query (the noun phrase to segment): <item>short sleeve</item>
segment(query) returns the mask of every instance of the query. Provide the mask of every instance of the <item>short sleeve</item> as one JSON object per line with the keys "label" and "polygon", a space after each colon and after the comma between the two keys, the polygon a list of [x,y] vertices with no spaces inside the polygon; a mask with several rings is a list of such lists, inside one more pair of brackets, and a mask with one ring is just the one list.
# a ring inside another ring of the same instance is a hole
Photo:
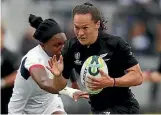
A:
{"label": "short sleeve", "polygon": [[29,72],[31,68],[35,66],[40,66],[44,67],[41,59],[34,57],[27,57],[23,60],[25,68],[26,68]]}
{"label": "short sleeve", "polygon": [[70,42],[69,44],[70,41],[68,40],[65,44],[63,49],[62,52],[63,59],[64,65],[64,69],[62,73],[63,77],[67,79],[69,79],[70,76],[73,68],[73,63],[72,59],[73,61],[72,54],[72,50],[69,46]]}
{"label": "short sleeve", "polygon": [[131,48],[127,42],[121,38],[120,37],[117,45],[118,57],[120,60],[119,61],[121,62],[122,66],[124,69],[125,70],[126,70],[131,67],[137,64],[138,64],[138,62],[134,56],[131,50]]}

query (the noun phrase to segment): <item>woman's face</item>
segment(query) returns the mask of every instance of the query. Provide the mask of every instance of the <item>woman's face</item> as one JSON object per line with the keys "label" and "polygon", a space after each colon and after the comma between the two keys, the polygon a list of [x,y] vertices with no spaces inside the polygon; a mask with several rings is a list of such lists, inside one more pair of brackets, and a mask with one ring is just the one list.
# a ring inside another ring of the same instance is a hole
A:
{"label": "woman's face", "polygon": [[53,39],[51,39],[45,43],[44,42],[43,48],[50,57],[54,56],[55,54],[59,59],[60,54],[61,56],[61,51],[64,46],[64,44],[67,39],[64,33],[59,33],[55,35],[51,38]]}

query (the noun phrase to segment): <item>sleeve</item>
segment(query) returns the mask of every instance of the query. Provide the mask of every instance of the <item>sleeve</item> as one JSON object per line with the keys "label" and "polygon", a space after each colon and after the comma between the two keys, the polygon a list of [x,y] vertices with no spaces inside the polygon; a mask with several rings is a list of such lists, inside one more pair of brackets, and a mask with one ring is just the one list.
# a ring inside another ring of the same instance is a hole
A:
{"label": "sleeve", "polygon": [[73,68],[73,61],[72,54],[73,56],[71,48],[68,46],[70,46],[69,43],[70,45],[69,41],[70,43],[69,39],[65,44],[63,49],[62,52],[63,59],[64,65],[64,69],[62,73],[63,77],[67,79],[69,79],[70,76]]}
{"label": "sleeve", "polygon": [[72,69],[70,76],[70,81],[73,82],[77,81],[77,76],[76,78],[77,75],[75,69]]}
{"label": "sleeve", "polygon": [[24,61],[24,66],[28,71],[32,70],[30,69],[37,66],[45,68],[43,64],[43,60],[39,58],[33,57],[27,57],[23,60],[22,64]]}
{"label": "sleeve", "polygon": [[131,50],[131,48],[127,42],[121,38],[120,37],[117,45],[117,49],[119,52],[118,51],[118,56],[120,60],[119,60],[121,63],[124,70],[126,70],[131,67],[137,64],[138,64],[138,62],[134,56]]}

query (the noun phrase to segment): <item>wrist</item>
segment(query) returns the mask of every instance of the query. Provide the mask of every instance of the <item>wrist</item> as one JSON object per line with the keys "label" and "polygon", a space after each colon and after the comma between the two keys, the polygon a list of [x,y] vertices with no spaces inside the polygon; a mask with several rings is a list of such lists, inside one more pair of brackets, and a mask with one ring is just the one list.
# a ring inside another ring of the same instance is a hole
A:
{"label": "wrist", "polygon": [[62,75],[62,73],[58,75],[55,75],[56,78],[60,78]]}
{"label": "wrist", "polygon": [[117,79],[113,78],[113,87],[117,86],[116,85],[116,80]]}
{"label": "wrist", "polygon": [[59,91],[59,94],[66,95],[72,98],[73,98],[73,94],[76,92],[80,91],[81,90],[71,88],[69,87],[65,87],[63,90]]}

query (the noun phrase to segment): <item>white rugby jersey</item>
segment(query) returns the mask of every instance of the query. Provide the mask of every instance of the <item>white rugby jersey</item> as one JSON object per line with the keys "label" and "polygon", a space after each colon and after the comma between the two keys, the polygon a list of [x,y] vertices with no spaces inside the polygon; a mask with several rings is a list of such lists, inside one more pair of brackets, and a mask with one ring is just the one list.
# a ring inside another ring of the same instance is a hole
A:
{"label": "white rugby jersey", "polygon": [[44,66],[47,72],[51,79],[53,78],[53,74],[47,69],[46,68],[46,66],[50,66],[48,65],[48,61],[50,58],[45,52],[40,45],[39,45],[32,49],[22,58],[20,67],[19,68],[15,81],[13,91],[13,93],[8,106],[8,110],[9,114],[50,114],[56,111],[64,111],[64,109],[62,101],[58,94],[52,94],[45,91],[40,88],[30,75],[29,71],[31,67],[36,66]]}

